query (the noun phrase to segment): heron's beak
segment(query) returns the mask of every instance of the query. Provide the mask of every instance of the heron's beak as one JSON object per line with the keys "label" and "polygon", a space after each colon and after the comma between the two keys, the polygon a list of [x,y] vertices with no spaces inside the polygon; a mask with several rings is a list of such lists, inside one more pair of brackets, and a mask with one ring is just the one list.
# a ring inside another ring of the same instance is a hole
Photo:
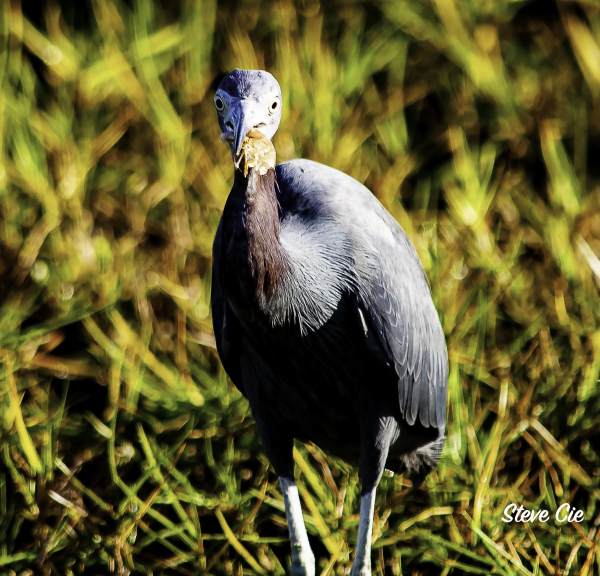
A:
{"label": "heron's beak", "polygon": [[243,99],[233,111],[232,118],[234,137],[234,154],[236,161],[241,153],[243,141],[249,131],[263,124],[263,115],[257,101]]}

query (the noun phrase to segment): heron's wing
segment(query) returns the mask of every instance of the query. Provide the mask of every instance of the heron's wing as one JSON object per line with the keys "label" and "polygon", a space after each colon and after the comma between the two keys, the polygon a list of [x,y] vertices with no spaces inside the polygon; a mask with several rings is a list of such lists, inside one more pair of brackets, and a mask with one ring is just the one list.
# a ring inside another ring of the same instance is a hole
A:
{"label": "heron's wing", "polygon": [[[332,168],[307,160],[294,160],[278,166],[277,175],[282,191],[280,202],[305,218],[308,226],[318,225],[329,247],[335,247],[335,259],[345,258],[355,273],[355,285],[345,287],[356,294],[367,346],[379,361],[392,367],[397,375],[400,408],[409,425],[418,419],[424,427],[444,428],[446,417],[447,374],[447,354],[444,336],[431,296],[427,280],[415,250],[401,227],[367,188],[349,176]],[[332,262],[331,269],[337,264]]]}
{"label": "heron's wing", "polygon": [[397,240],[392,245],[378,244],[377,256],[378,264],[369,276],[369,284],[359,305],[366,317],[363,325],[368,347],[393,367],[398,378],[398,393],[401,412],[411,426],[418,418],[423,426],[441,428],[445,427],[447,386],[447,353],[443,332],[430,293],[429,286],[414,249],[399,226],[394,236]]}
{"label": "heron's wing", "polygon": [[229,305],[223,290],[220,277],[222,222],[219,223],[213,247],[213,262],[212,275],[211,304],[214,334],[218,353],[226,372],[239,390],[245,395],[241,374],[240,359],[243,346],[242,337],[242,329],[235,315]]}

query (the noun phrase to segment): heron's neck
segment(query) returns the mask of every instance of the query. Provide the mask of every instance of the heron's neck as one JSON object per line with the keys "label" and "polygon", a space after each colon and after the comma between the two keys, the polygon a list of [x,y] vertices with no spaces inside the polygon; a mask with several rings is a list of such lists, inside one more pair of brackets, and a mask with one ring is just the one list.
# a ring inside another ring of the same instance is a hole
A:
{"label": "heron's neck", "polygon": [[255,169],[250,169],[247,179],[236,171],[236,179],[241,178],[246,181],[246,200],[245,225],[247,236],[250,268],[255,285],[255,295],[259,300],[270,299],[281,282],[283,282],[288,263],[287,255],[280,241],[279,206],[276,193],[275,171],[271,169],[264,175],[260,175]]}

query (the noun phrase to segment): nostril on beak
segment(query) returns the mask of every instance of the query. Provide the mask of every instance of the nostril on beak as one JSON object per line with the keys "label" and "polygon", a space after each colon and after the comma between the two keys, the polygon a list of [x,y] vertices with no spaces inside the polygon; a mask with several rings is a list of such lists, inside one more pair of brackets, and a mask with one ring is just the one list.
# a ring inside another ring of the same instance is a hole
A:
{"label": "nostril on beak", "polygon": [[234,129],[233,123],[231,121],[227,121],[225,124],[225,125],[229,130],[233,131]]}

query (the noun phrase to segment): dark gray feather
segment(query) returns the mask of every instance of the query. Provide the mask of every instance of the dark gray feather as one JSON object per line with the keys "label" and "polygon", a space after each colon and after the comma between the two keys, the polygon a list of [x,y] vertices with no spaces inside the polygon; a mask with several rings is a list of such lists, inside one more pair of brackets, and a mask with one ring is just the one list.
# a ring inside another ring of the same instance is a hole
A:
{"label": "dark gray feather", "polygon": [[428,283],[415,250],[403,230],[366,187],[342,172],[308,160],[295,160],[277,166],[277,181],[282,192],[280,200],[285,213],[286,201],[305,208],[301,214],[290,214],[281,221],[281,243],[292,250],[294,265],[289,291],[268,311],[277,323],[290,315],[299,319],[303,330],[317,329],[331,315],[342,292],[353,291],[362,304],[364,312],[381,345],[381,354],[395,369],[398,379],[398,395],[400,407],[408,424],[414,424],[418,416],[422,426],[444,429],[447,380],[447,355],[443,332],[431,298]]}

